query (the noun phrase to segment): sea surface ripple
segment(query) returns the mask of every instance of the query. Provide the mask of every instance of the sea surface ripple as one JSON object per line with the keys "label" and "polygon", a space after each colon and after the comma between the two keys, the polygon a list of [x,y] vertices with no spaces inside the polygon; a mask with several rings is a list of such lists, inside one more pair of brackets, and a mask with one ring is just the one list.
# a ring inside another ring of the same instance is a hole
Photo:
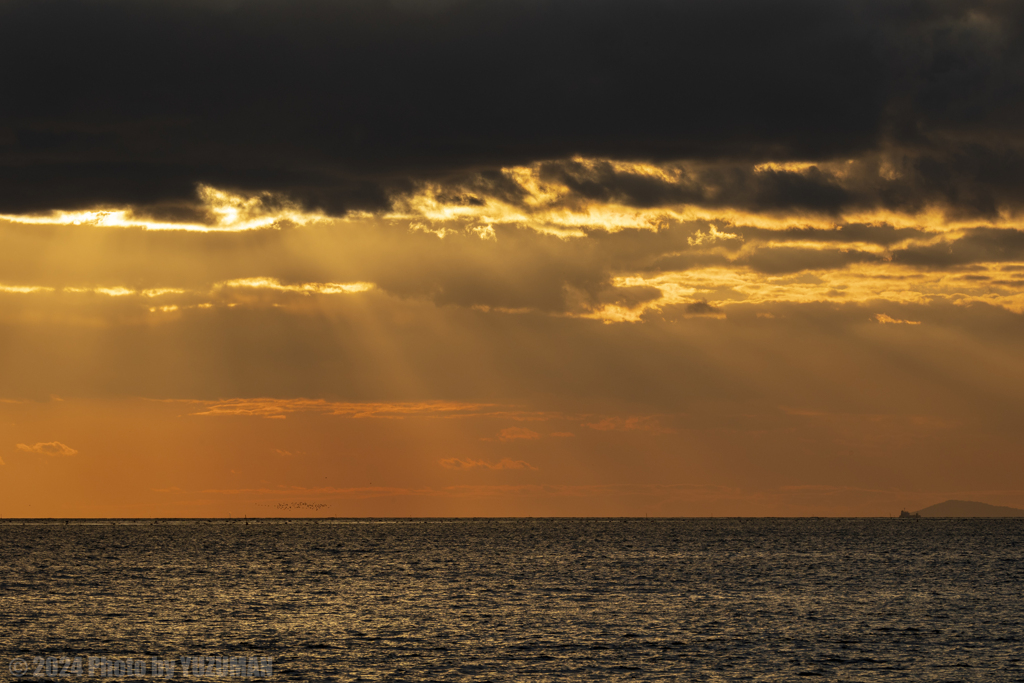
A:
{"label": "sea surface ripple", "polygon": [[7,662],[17,657],[177,658],[183,656],[272,656],[274,681],[791,681],[808,676],[833,681],[1024,681],[1024,519],[583,519],[263,520],[3,520],[0,528],[0,677],[10,677]]}

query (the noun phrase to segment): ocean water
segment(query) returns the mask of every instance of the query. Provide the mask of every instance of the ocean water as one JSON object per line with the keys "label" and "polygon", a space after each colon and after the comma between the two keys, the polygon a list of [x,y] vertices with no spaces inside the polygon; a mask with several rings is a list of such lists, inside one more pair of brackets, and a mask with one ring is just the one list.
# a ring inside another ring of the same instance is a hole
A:
{"label": "ocean water", "polygon": [[[1024,681],[1024,520],[860,519],[607,519],[316,520],[139,520],[0,522],[0,678],[11,680],[21,661],[48,680],[97,680],[118,668],[59,672],[76,657],[98,661],[176,660],[181,679],[180,657],[272,657],[272,681],[791,681],[814,677],[829,681]],[[157,680],[150,668],[131,680]],[[232,670],[209,668],[217,681]]]}

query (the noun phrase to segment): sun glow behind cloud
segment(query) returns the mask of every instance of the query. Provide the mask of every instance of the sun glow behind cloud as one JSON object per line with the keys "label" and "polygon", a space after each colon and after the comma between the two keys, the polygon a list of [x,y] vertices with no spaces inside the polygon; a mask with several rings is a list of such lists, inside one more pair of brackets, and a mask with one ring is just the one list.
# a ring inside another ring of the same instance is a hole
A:
{"label": "sun glow behind cloud", "polygon": [[[334,222],[355,226],[380,220],[407,224],[409,231],[431,233],[442,239],[468,234],[494,243],[500,237],[494,226],[523,228],[569,240],[585,240],[594,231],[616,232],[642,230],[660,232],[682,224],[705,224],[687,237],[689,253],[719,254],[727,262],[717,267],[656,274],[616,272],[611,280],[615,287],[652,287],[660,291],[659,299],[635,306],[609,303],[571,314],[611,321],[639,321],[645,311],[704,301],[716,308],[741,303],[800,302],[861,302],[880,299],[903,303],[924,303],[937,297],[959,303],[986,302],[1019,312],[1023,308],[1016,284],[998,276],[998,267],[987,267],[987,285],[976,272],[973,281],[947,272],[928,272],[903,264],[889,264],[895,250],[937,247],[954,242],[980,227],[1016,230],[1020,221],[1008,212],[992,219],[961,219],[939,206],[924,205],[911,213],[854,207],[839,214],[774,211],[749,211],[725,205],[717,208],[682,202],[646,208],[622,204],[614,191],[599,199],[580,195],[572,181],[612,183],[624,177],[671,186],[685,186],[705,197],[724,191],[714,186],[707,169],[698,164],[657,164],[576,157],[566,162],[568,170],[552,173],[547,162],[501,169],[504,178],[518,189],[514,201],[483,184],[422,183],[414,193],[394,196],[394,210],[378,215],[356,212]],[[753,177],[782,174],[793,180],[823,178],[834,183],[853,183],[872,177],[891,180],[902,176],[890,160],[848,160],[832,162],[765,162],[753,166]],[[291,212],[265,213],[266,198],[243,197],[204,187],[201,191],[205,204],[219,217],[211,229],[253,229],[291,221],[295,224],[329,221],[321,216]],[[876,257],[876,264],[856,263],[827,268],[800,268],[804,276],[776,275],[748,266],[747,261],[769,259],[788,250],[816,251],[828,256],[851,251]],[[905,238],[882,243],[844,239],[840,246],[819,235],[814,239],[774,241],[769,235],[751,241],[735,230],[740,227],[782,232],[794,230],[836,231],[848,224],[885,227],[906,232]],[[283,284],[274,278],[248,277],[223,281],[218,288],[243,288],[313,294],[364,292],[380,284],[372,282]],[[482,310],[525,311],[530,307],[484,305]],[[889,282],[895,277],[913,286],[905,287]],[[256,222],[242,219],[264,211]]]}
{"label": "sun glow behind cloud", "polygon": [[[562,232],[552,236],[532,223],[481,224],[475,217],[432,223],[427,215],[401,219],[394,216],[353,215],[343,219],[322,219],[295,230],[270,232],[272,240],[246,240],[244,231],[220,236],[219,251],[210,252],[201,234],[182,242],[175,268],[163,264],[145,237],[129,252],[115,254],[97,226],[64,226],[96,257],[95,263],[139,263],[126,277],[136,285],[108,281],[108,267],[72,277],[77,282],[60,284],[85,266],[74,249],[62,255],[58,247],[21,256],[11,252],[10,273],[25,259],[54,253],[54,266],[39,261],[18,280],[0,283],[0,295],[46,298],[67,307],[99,297],[138,303],[153,314],[219,307],[293,306],[308,298],[374,293],[388,297],[427,297],[441,303],[451,297],[476,310],[510,314],[545,313],[562,317],[594,318],[607,322],[637,322],[652,314],[725,318],[731,307],[797,303],[928,305],[934,302],[993,305],[1018,313],[1024,310],[1024,249],[1017,229],[984,227],[930,230],[926,225],[901,228],[887,224],[842,224],[816,228],[793,218],[788,228],[767,228],[722,220],[681,222],[661,214],[656,227],[591,227],[574,235]],[[207,259],[200,270],[188,264],[191,252]],[[302,273],[326,275],[321,279],[299,279]],[[211,254],[237,252],[226,260]],[[539,268],[551,269],[538,280]],[[287,278],[265,272],[288,272]]]}
{"label": "sun glow behind cloud", "polygon": [[374,284],[365,282],[345,283],[315,283],[283,284],[275,278],[243,278],[215,284],[214,289],[231,288],[263,289],[284,292],[291,292],[311,294],[338,294],[342,293],[349,294],[369,291],[374,288]]}
{"label": "sun glow behind cloud", "polygon": [[[134,289],[121,286],[95,286],[91,287],[69,286],[61,288],[42,286],[8,285],[0,284],[0,294],[31,295],[53,295],[57,293],[71,296],[96,295],[113,299],[137,301],[151,312],[172,313],[186,308],[207,309],[219,304],[234,306],[240,303],[230,298],[225,299],[224,294],[239,290],[258,294],[273,293],[308,296],[315,295],[329,296],[358,294],[374,290],[374,284],[365,282],[343,283],[321,283],[311,282],[284,284],[274,278],[252,277],[214,283],[209,289],[162,288]],[[160,299],[164,304],[152,305],[145,300]]]}
{"label": "sun glow behind cloud", "polygon": [[[703,239],[727,239],[729,225],[740,225],[779,230],[799,226],[828,230],[842,224],[890,225],[899,228],[923,228],[937,234],[953,235],[965,229],[986,226],[996,228],[1023,228],[1024,223],[1016,213],[1005,209],[995,216],[960,216],[938,203],[926,203],[907,210],[853,205],[837,210],[784,209],[749,210],[742,208],[743,193],[754,190],[724,187],[729,174],[701,164],[679,162],[662,164],[578,157],[562,162],[542,162],[499,169],[502,179],[513,189],[478,179],[420,182],[414,191],[392,195],[392,210],[376,213],[355,210],[341,220],[385,219],[410,221],[411,227],[443,237],[463,228],[483,239],[495,239],[494,225],[515,225],[565,238],[582,237],[592,230],[616,231],[642,229],[656,231],[670,224],[696,222],[715,223]],[[235,232],[313,225],[332,219],[319,210],[307,210],[284,194],[268,192],[238,193],[199,184],[192,213],[203,216],[204,221],[154,219],[146,207],[106,207],[92,210],[0,215],[0,221],[26,225],[76,226],[100,228],[138,228],[154,231]],[[734,171],[749,174],[749,182],[766,175],[784,175],[788,182],[828,181],[836,186],[900,176],[888,161],[850,159],[832,162],[765,162]],[[646,191],[661,197],[649,207],[629,193],[646,184]],[[730,200],[729,193],[741,193]]]}
{"label": "sun glow behind cloud", "polygon": [[[182,479],[157,488],[166,512],[230,510],[240,499],[253,506],[296,491],[355,514],[403,511],[412,514],[526,513],[539,501],[557,513],[629,513],[632,503],[608,502],[615,486],[632,486],[636,500],[656,501],[666,513],[837,509],[837,495],[856,501],[861,493],[823,494],[805,509],[790,503],[781,486],[833,485],[832,478],[802,479],[802,463],[783,462],[770,487],[752,480],[721,493],[734,476],[715,464],[723,451],[735,458],[766,443],[787,444],[792,432],[815,444],[856,443],[855,465],[887,439],[892,456],[906,435],[954,429],[952,418],[933,416],[923,399],[907,398],[920,414],[905,419],[837,409],[846,394],[859,392],[857,372],[829,398],[833,409],[807,412],[802,389],[787,401],[801,406],[778,418],[772,406],[740,409],[719,393],[720,377],[750,376],[733,394],[786,393],[809,379],[778,380],[803,366],[777,360],[789,346],[813,357],[816,345],[793,331],[825,309],[862,335],[912,343],[946,331],[931,312],[993,308],[1016,315],[1024,309],[1024,263],[1013,228],[811,224],[796,216],[768,228],[724,219],[680,221],[680,212],[628,209],[643,220],[600,225],[601,209],[562,207],[584,228],[550,230],[522,209],[523,222],[498,220],[499,213],[380,215],[322,218],[293,229],[181,234],[145,230],[110,241],[111,225],[62,226],[79,241],[66,248],[25,226],[0,226],[24,254],[9,253],[6,271],[20,278],[0,284],[0,317],[24,333],[43,329],[49,340],[74,339],[76,324],[126,337],[114,355],[128,366],[104,365],[101,384],[135,387],[134,394],[176,397],[136,411],[164,415],[157,423],[172,432],[186,420],[195,439],[211,439],[208,449],[227,449],[254,474],[194,490]],[[640,453],[657,478],[678,478],[698,467],[708,490],[661,493],[649,481],[630,484],[614,453]],[[655,407],[645,413],[626,401],[622,382],[641,384]],[[662,391],[666,378],[698,395],[686,406]],[[107,352],[76,343],[79,362],[70,376]],[[5,456],[5,470],[35,466],[24,448]],[[303,474],[308,463],[338,473],[338,484]],[[81,445],[88,458],[34,458],[63,466],[104,456]],[[515,393],[522,384],[544,385],[551,400]],[[377,469],[356,486],[348,462]],[[11,443],[52,444],[53,436],[24,434]],[[1003,350],[985,349],[978,357],[1004,363]],[[844,372],[841,361],[825,360],[820,372]],[[756,335],[736,341],[750,320],[756,321]],[[91,439],[84,432],[65,437],[77,447]],[[665,338],[670,347],[652,351],[648,339]],[[775,360],[763,366],[749,360],[759,353]],[[903,494],[880,492],[880,506]],[[576,483],[582,471],[593,477],[593,484]]]}
{"label": "sun glow behind cloud", "polygon": [[104,228],[139,228],[156,231],[176,230],[202,232],[236,232],[276,228],[282,225],[305,225],[324,219],[324,214],[319,211],[307,211],[287,199],[267,192],[252,194],[238,194],[200,184],[196,190],[199,201],[199,212],[206,214],[209,220],[203,223],[183,221],[156,220],[132,208],[103,208],[85,211],[54,211],[44,214],[14,214],[0,215],[0,220],[29,225],[68,225]]}
{"label": "sun glow behind cloud", "polygon": [[[630,312],[630,319],[637,320],[646,309],[691,303],[699,299],[724,308],[732,304],[805,303],[862,303],[876,301],[924,305],[940,300],[960,305],[981,303],[1003,307],[1016,313],[1024,313],[1024,277],[1007,281],[1001,265],[970,274],[976,279],[965,279],[961,273],[930,273],[883,264],[857,264],[838,271],[814,270],[775,276],[763,274],[747,268],[707,268],[660,274],[652,277],[628,276],[614,278],[613,283],[618,287],[655,287],[662,296]],[[993,281],[1007,283],[993,285]],[[1021,267],[1024,263],[1010,265]]]}
{"label": "sun glow behind cloud", "polygon": [[[996,216],[959,216],[940,202],[926,203],[904,210],[858,205],[828,210],[773,208],[754,210],[741,208],[743,194],[751,189],[724,187],[729,175],[706,164],[688,163],[658,164],[574,157],[555,173],[551,171],[552,161],[500,169],[503,179],[517,191],[477,178],[455,183],[422,182],[414,192],[396,197],[394,210],[384,215],[389,218],[427,221],[423,228],[444,236],[446,223],[460,221],[478,225],[515,224],[567,238],[582,236],[589,230],[659,229],[671,223],[702,221],[782,230],[797,225],[829,230],[843,223],[885,224],[903,228],[922,227],[935,232],[952,233],[970,227],[1024,228],[1021,216],[1005,209]],[[783,176],[788,183],[823,182],[836,187],[900,178],[892,162],[871,157],[830,162],[766,162],[733,171],[748,174],[751,183],[764,176]],[[635,202],[627,193],[646,183],[653,186],[646,191],[664,196],[649,208]],[[732,200],[728,193],[738,193]]]}

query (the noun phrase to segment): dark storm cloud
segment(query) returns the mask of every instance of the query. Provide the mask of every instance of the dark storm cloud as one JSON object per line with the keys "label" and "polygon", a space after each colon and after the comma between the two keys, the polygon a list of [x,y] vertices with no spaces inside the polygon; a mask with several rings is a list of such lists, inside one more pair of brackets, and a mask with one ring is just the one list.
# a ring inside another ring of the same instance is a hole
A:
{"label": "dark storm cloud", "polygon": [[[1,0],[0,7],[0,89],[0,211],[12,212],[113,204],[153,205],[155,211],[186,211],[198,182],[225,188],[278,191],[331,212],[382,207],[420,181],[482,170],[493,191],[513,200],[520,190],[493,172],[498,167],[581,155],[617,159],[702,160],[704,173],[675,187],[635,178],[580,178],[567,167],[547,169],[585,198],[619,199],[640,207],[682,201],[833,213],[851,205],[912,207],[940,199],[968,213],[990,213],[1008,200],[1024,173],[1021,153],[1022,12],[1018,3],[934,0],[693,0],[688,2],[663,0],[237,0]],[[903,179],[853,185],[825,171],[752,173],[750,164],[764,160],[860,158],[879,152],[899,156]]]}

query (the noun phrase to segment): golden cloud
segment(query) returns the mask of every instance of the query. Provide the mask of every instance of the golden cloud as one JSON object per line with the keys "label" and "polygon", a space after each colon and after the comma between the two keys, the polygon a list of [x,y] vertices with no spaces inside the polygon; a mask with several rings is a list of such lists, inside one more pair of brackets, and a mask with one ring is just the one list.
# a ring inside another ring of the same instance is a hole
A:
{"label": "golden cloud", "polygon": [[898,324],[921,325],[920,321],[905,320],[892,318],[888,314],[880,313],[875,316],[875,320],[880,323],[885,324]]}
{"label": "golden cloud", "polygon": [[22,443],[16,444],[17,449],[26,452],[52,456],[71,456],[76,455],[78,451],[60,442],[55,441],[53,442],[44,442],[35,444],[30,446]]}
{"label": "golden cloud", "polygon": [[199,183],[196,192],[200,203],[198,213],[207,215],[206,223],[158,221],[131,207],[110,207],[86,211],[55,211],[39,214],[18,214],[0,215],[0,219],[13,223],[33,225],[69,225],[105,228],[138,228],[161,231],[170,230],[204,232],[238,232],[280,227],[285,224],[304,225],[324,219],[322,212],[305,210],[285,197],[268,192],[245,194],[232,193]]}
{"label": "golden cloud", "polygon": [[374,284],[365,282],[343,283],[313,283],[283,284],[275,278],[260,277],[237,279],[218,283],[214,286],[214,290],[225,288],[263,289],[284,292],[293,292],[307,294],[333,294],[366,292],[374,288]]}
{"label": "golden cloud", "polygon": [[521,427],[509,427],[501,430],[498,434],[498,439],[503,442],[507,442],[517,440],[531,440],[540,438],[540,434],[532,430]]}
{"label": "golden cloud", "polygon": [[321,399],[292,399],[259,398],[255,399],[232,399],[221,401],[188,401],[201,406],[202,410],[192,414],[211,416],[242,416],[282,418],[291,413],[302,412],[311,412],[359,418],[400,418],[408,416],[425,416],[440,417],[490,415],[495,404],[473,403],[445,401],[399,402],[332,402]]}
{"label": "golden cloud", "polygon": [[644,431],[656,433],[673,433],[674,430],[662,426],[655,416],[631,416],[629,417],[606,417],[596,422],[588,423],[584,425],[596,431]]}
{"label": "golden cloud", "polygon": [[[868,157],[820,162],[765,162],[750,166],[725,167],[701,162],[669,162],[660,164],[597,158],[576,157],[501,168],[502,188],[512,185],[517,192],[493,191],[494,183],[473,177],[456,184],[421,182],[415,191],[395,198],[395,208],[386,218],[416,220],[417,229],[443,237],[456,233],[453,223],[487,226],[514,224],[566,238],[584,236],[588,230],[660,230],[671,223],[709,221],[782,230],[797,224],[828,229],[839,223],[888,224],[904,227],[924,225],[944,233],[981,225],[1002,228],[1023,226],[1018,216],[1007,210],[994,217],[962,216],[939,201],[915,203],[902,210],[876,208],[871,201],[819,209],[805,207],[747,206],[760,200],[750,193],[753,186],[771,193],[775,181],[795,183],[855,196],[872,197],[878,188],[905,176],[900,159]],[[692,245],[707,244],[736,236],[716,228],[694,235]],[[630,197],[629,187],[641,186],[662,199],[657,205],[648,207]],[[576,191],[584,184],[592,193]],[[736,187],[730,187],[730,178],[736,179]]]}

